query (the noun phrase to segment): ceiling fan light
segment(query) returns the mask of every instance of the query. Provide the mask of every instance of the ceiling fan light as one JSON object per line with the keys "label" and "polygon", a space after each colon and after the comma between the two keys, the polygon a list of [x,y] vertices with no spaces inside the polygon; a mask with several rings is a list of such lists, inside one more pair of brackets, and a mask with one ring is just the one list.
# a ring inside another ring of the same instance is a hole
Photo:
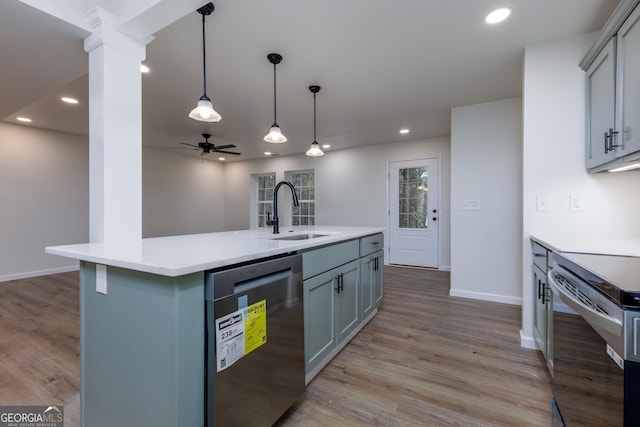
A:
{"label": "ceiling fan light", "polygon": [[221,119],[221,115],[214,110],[211,102],[209,98],[202,96],[198,102],[197,107],[190,112],[189,117],[195,120],[209,122],[219,122]]}
{"label": "ceiling fan light", "polygon": [[275,123],[274,124],[270,129],[269,133],[263,138],[265,142],[274,143],[283,143],[287,141],[287,139],[281,131],[280,127]]}
{"label": "ceiling fan light", "polygon": [[322,155],[323,157],[324,153],[321,149],[318,142],[314,141],[311,145],[309,149],[306,153],[307,156],[317,157]]}

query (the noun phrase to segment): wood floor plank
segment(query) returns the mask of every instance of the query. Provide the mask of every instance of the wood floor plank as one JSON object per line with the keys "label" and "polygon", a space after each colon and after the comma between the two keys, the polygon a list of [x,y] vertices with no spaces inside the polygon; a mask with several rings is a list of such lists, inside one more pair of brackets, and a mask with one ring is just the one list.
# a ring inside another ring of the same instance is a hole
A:
{"label": "wood floor plank", "polygon": [[[278,426],[508,426],[549,426],[551,389],[545,366],[537,351],[520,348],[519,335],[521,316],[520,307],[460,298],[449,297],[449,274],[445,272],[385,266],[385,301],[378,314],[307,387],[302,398],[277,422]],[[75,427],[80,425],[79,376],[79,331],[78,272],[0,283],[0,404],[64,404],[67,427]]]}

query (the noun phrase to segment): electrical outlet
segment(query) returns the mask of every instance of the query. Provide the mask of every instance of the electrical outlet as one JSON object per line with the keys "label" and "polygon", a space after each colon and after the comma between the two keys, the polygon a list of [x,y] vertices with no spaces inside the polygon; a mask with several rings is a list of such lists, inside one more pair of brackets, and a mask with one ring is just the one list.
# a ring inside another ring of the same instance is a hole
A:
{"label": "electrical outlet", "polygon": [[541,212],[546,212],[550,211],[549,204],[547,198],[543,196],[537,196],[536,199],[536,211]]}
{"label": "electrical outlet", "polygon": [[107,278],[106,267],[105,265],[97,264],[96,267],[96,292],[107,295]]}

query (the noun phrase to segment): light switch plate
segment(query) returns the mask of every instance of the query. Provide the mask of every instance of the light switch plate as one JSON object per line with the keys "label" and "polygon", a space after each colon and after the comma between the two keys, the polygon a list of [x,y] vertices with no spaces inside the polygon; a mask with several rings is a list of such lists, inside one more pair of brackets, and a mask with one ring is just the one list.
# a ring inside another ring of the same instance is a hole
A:
{"label": "light switch plate", "polygon": [[580,197],[571,195],[570,198],[570,211],[573,212],[580,212],[584,211],[583,202],[582,198]]}
{"label": "light switch plate", "polygon": [[481,204],[479,200],[463,200],[462,203],[462,210],[480,210],[481,208]]}

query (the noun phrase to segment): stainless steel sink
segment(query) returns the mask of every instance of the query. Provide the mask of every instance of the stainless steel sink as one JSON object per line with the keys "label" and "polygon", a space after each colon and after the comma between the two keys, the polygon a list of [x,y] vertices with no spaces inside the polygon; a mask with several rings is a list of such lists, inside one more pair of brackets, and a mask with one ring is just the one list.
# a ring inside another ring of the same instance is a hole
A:
{"label": "stainless steel sink", "polygon": [[318,234],[306,233],[304,234],[298,234],[272,238],[272,240],[304,240],[311,239],[328,236],[328,234]]}

